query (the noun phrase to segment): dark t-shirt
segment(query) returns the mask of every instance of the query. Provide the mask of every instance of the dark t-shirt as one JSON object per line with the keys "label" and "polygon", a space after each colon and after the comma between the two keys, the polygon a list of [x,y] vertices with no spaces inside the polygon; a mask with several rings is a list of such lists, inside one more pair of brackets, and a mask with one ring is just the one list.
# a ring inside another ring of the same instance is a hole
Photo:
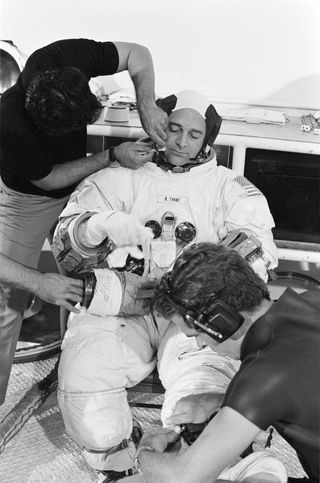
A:
{"label": "dark t-shirt", "polygon": [[79,130],[60,137],[53,137],[47,136],[39,131],[30,120],[24,107],[24,103],[26,90],[35,73],[44,70],[68,66],[77,67],[83,72],[89,81],[91,77],[114,74],[118,68],[119,62],[118,52],[115,45],[110,42],[100,42],[84,39],[72,39],[58,41],[36,51],[29,57],[26,64],[15,85],[8,89],[1,97],[0,110],[0,173],[3,181],[8,187],[21,192],[59,198],[65,196],[73,191],[74,185],[60,190],[48,191],[36,187],[30,180],[38,180],[47,176],[54,165],[78,159],[86,155],[86,129]]}
{"label": "dark t-shirt", "polygon": [[232,408],[264,431],[270,425],[274,426],[278,431],[296,451],[305,470],[312,482],[319,482],[320,448],[320,292],[316,291],[298,294],[288,288],[286,291],[267,313],[255,322],[248,332],[242,344],[240,369],[229,386],[223,404]]}

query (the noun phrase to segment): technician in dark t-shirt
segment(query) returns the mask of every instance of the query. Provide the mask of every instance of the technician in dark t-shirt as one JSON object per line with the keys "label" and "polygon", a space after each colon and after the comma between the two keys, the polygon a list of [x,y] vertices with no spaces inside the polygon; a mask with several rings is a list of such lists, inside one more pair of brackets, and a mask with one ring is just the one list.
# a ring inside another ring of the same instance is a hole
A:
{"label": "technician in dark t-shirt", "polygon": [[[158,145],[163,145],[166,136],[165,131],[167,117],[163,110],[156,106],[154,92],[154,73],[151,55],[145,47],[135,44],[120,42],[100,42],[84,39],[69,39],[55,42],[34,52],[29,58],[15,85],[8,89],[1,97],[0,114],[0,252],[26,266],[36,268],[44,241],[77,183],[90,174],[107,167],[115,160],[125,166],[135,169],[152,159],[153,152],[149,152],[147,147],[134,143],[125,143],[86,158],[86,126],[97,119],[102,107],[89,88],[88,82],[92,77],[108,75],[127,70],[135,86],[138,108],[144,129]],[[21,317],[27,298],[27,292],[13,295],[9,302],[12,310],[0,309],[0,405],[4,399],[10,370],[21,325]]]}
{"label": "technician in dark t-shirt", "polygon": [[[266,286],[241,256],[233,250],[209,243],[201,243],[192,246],[179,257],[171,273],[163,278],[155,303],[155,309],[165,316],[170,317],[187,336],[195,336],[200,348],[207,345],[219,354],[235,356],[237,352],[241,359],[241,366],[228,388],[220,410],[189,449],[183,454],[162,453],[177,437],[177,433],[169,429],[158,429],[144,435],[138,455],[139,464],[146,479],[156,483],[216,481],[222,471],[251,444],[259,432],[273,425],[296,451],[299,459],[311,483],[319,483],[320,449],[320,292],[316,290],[299,294],[288,288],[276,303],[271,301]],[[205,422],[216,410],[216,395],[207,393],[184,398],[179,401],[169,422],[174,425]]]}

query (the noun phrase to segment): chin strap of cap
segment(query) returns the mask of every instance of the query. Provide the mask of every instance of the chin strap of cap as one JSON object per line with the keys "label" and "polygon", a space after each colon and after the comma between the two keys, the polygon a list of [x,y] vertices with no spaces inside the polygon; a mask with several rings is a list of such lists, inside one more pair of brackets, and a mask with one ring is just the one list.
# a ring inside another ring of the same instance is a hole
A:
{"label": "chin strap of cap", "polygon": [[174,173],[180,173],[189,172],[192,168],[208,162],[212,157],[212,151],[211,149],[207,155],[203,150],[194,158],[189,160],[191,161],[182,166],[175,166],[170,163],[167,159],[165,152],[161,151],[157,151],[154,155],[152,161],[159,167],[165,171],[171,171]]}

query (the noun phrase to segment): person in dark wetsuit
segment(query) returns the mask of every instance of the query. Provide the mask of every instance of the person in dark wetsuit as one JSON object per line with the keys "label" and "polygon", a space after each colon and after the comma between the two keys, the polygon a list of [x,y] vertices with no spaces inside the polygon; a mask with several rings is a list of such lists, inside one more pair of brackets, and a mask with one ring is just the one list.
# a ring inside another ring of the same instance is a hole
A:
{"label": "person in dark wetsuit", "polygon": [[[155,307],[161,314],[171,318],[187,336],[195,336],[200,347],[207,345],[220,353],[240,356],[241,364],[240,369],[230,384],[219,411],[207,425],[196,441],[183,453],[167,453],[165,448],[177,439],[177,433],[169,428],[160,428],[145,434],[141,442],[137,457],[140,468],[147,481],[160,482],[213,482],[227,465],[250,445],[260,431],[273,425],[295,450],[308,478],[288,480],[319,483],[320,449],[320,296],[317,290],[299,294],[288,288],[276,302],[271,302],[266,286],[253,272],[246,262],[235,251],[209,243],[201,243],[191,247],[178,259],[171,273],[163,278],[155,302]],[[216,409],[216,399],[208,394],[192,396],[178,402],[170,422],[174,425],[203,422],[209,419]],[[251,478],[245,481],[268,481]]]}
{"label": "person in dark wetsuit", "polygon": [[319,375],[320,363],[319,353],[320,341],[320,294],[316,290],[299,295],[289,288],[277,302],[249,329],[241,348],[242,365],[229,388],[223,403],[223,407],[231,407],[262,429],[266,429],[272,424],[293,448],[294,447],[306,472],[315,482],[319,481],[319,467],[315,468],[315,463],[320,461],[320,427],[319,423],[320,407],[320,379]]}

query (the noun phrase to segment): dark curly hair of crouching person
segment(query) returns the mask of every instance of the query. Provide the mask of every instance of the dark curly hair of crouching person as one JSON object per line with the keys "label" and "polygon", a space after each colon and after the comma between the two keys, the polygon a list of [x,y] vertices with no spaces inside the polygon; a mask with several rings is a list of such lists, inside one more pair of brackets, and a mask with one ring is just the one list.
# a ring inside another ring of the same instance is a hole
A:
{"label": "dark curly hair of crouching person", "polygon": [[265,284],[245,260],[235,251],[213,243],[199,243],[193,245],[183,253],[177,260],[172,271],[164,275],[154,298],[153,305],[154,310],[166,317],[170,317],[174,313],[179,311],[179,305],[185,309],[201,313],[204,307],[207,307],[213,297],[218,298],[238,311],[250,311],[260,304],[263,298],[270,300],[269,292]]}
{"label": "dark curly hair of crouching person", "polygon": [[102,106],[96,97],[90,90],[87,78],[78,68],[72,67],[66,67],[58,69],[42,71],[37,73],[32,80],[27,88],[25,100],[25,107],[34,124],[37,126],[40,131],[50,136],[62,136],[73,131],[84,129],[87,124],[91,124],[96,121],[100,114]]}

